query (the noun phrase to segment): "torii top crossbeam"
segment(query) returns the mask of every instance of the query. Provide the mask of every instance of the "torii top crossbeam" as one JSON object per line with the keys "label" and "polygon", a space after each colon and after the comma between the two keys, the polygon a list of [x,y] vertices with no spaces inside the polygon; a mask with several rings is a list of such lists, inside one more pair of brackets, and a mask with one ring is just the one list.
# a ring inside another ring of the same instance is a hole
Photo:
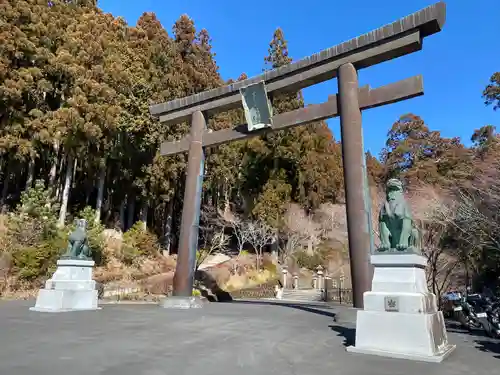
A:
{"label": "torii top crossbeam", "polygon": [[163,103],[152,105],[149,112],[154,116],[159,117],[161,122],[172,124],[178,123],[188,120],[194,112],[199,111],[209,114],[214,114],[236,108],[241,107],[241,98],[239,89],[264,80],[268,93],[295,91],[336,77],[338,69],[341,65],[348,62],[353,64],[358,70],[420,50],[422,46],[421,39],[440,31],[445,23],[446,5],[443,1],[437,3],[375,30],[319,52],[296,62],[245,80],[239,81],[232,84]]}

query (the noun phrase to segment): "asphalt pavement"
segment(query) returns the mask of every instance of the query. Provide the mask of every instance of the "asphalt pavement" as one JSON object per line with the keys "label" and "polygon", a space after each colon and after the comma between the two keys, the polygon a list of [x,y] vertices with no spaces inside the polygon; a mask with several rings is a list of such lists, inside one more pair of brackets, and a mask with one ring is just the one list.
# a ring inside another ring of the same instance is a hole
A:
{"label": "asphalt pavement", "polygon": [[271,302],[240,302],[207,304],[203,309],[183,310],[167,310],[151,304],[117,305],[104,305],[102,310],[95,311],[52,314],[28,311],[35,301],[0,301],[0,375],[216,375],[227,374],[250,375],[284,374],[297,375],[423,375],[477,375],[498,373],[500,368],[500,342],[482,336],[480,331],[472,335],[450,327],[449,340],[458,347],[443,363],[436,364],[384,358],[345,352],[345,345],[353,343],[355,311],[344,307],[301,304],[278,304]]}

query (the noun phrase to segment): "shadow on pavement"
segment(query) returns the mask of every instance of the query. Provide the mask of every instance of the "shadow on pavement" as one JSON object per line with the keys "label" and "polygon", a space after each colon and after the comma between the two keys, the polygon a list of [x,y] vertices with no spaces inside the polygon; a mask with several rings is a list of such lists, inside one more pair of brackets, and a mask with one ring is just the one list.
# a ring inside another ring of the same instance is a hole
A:
{"label": "shadow on pavement", "polygon": [[207,290],[200,290],[202,296],[206,298],[209,302],[224,303],[252,304],[257,305],[270,305],[287,307],[309,312],[320,315],[331,317],[335,321],[336,313],[326,310],[331,310],[331,307],[322,304],[308,303],[309,302],[300,303],[286,302],[278,300],[269,300],[265,301],[259,300],[234,300],[230,293],[220,288],[214,277],[205,270],[197,270],[195,273],[195,280],[205,286],[210,292],[209,294]]}
{"label": "shadow on pavement", "polygon": [[464,334],[477,337],[488,338],[488,336],[484,330],[482,329],[476,329],[466,330],[468,329],[462,327],[454,322],[446,322],[446,326],[447,332],[451,333]]}
{"label": "shadow on pavement", "polygon": [[475,340],[476,345],[477,349],[483,352],[487,352],[495,354],[493,358],[500,359],[500,341],[491,339],[489,340]]}
{"label": "shadow on pavement", "polygon": [[295,303],[284,302],[274,301],[263,301],[257,300],[253,301],[249,300],[232,300],[227,303],[247,304],[262,305],[270,305],[287,307],[309,312],[333,318],[335,320],[336,314],[332,311],[324,311],[331,308],[330,307],[317,304]]}
{"label": "shadow on pavement", "polygon": [[355,345],[355,328],[350,328],[338,325],[330,325],[329,328],[333,331],[337,333],[339,337],[343,337],[344,341],[343,345],[346,347]]}
{"label": "shadow on pavement", "polygon": [[215,278],[210,273],[205,270],[197,270],[195,273],[195,280],[206,287],[210,292],[209,294],[207,290],[200,290],[201,295],[206,298],[209,302],[224,303],[254,304],[261,305],[270,305],[288,307],[321,315],[331,317],[335,321],[336,314],[331,311],[324,311],[332,308],[322,304],[317,304],[309,302],[300,303],[288,302],[277,300],[268,300],[264,301],[260,300],[235,300],[230,293],[220,288]]}
{"label": "shadow on pavement", "polygon": [[473,329],[469,330],[463,327],[458,323],[454,321],[447,321],[446,324],[447,328],[447,332],[452,333],[456,333],[464,335],[469,335],[474,337],[474,341],[478,350],[484,352],[493,353],[495,359],[500,359],[500,340],[489,337],[485,330],[481,328]]}
{"label": "shadow on pavement", "polygon": [[[494,354],[493,358],[500,359],[500,340],[496,339],[489,338],[484,331],[476,330],[468,331],[457,326],[453,322],[447,326],[447,331],[450,332],[462,334],[469,334],[473,336],[484,338],[485,339],[480,339],[474,340],[477,349],[483,352],[486,352]],[[343,337],[344,341],[343,345],[346,347],[353,345],[355,345],[355,328],[351,328],[339,325],[330,325],[329,328],[333,331],[337,333],[339,337]]]}

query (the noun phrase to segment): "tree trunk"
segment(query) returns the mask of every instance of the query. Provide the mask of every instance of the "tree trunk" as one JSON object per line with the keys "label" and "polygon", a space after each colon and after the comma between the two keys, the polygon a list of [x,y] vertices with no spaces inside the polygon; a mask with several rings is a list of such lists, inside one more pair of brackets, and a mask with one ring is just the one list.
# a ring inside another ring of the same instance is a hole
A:
{"label": "tree trunk", "polygon": [[70,153],[67,157],[66,170],[64,183],[64,187],[62,195],[62,200],[58,224],[61,228],[64,226],[67,210],[70,192],[73,174],[74,158]]}
{"label": "tree trunk", "polygon": [[240,195],[242,203],[242,209],[245,217],[248,216],[251,211],[252,207],[250,195],[249,197],[246,193],[247,192],[242,192],[240,189]]}
{"label": "tree trunk", "polygon": [[9,189],[9,185],[11,173],[12,173],[13,165],[12,159],[7,161],[7,165],[3,178],[3,184],[2,193],[0,199],[0,209],[2,213],[5,212],[6,208],[5,205]]}
{"label": "tree trunk", "polygon": [[[114,213],[114,205],[112,191],[110,188],[106,189],[106,200],[103,200],[102,205],[103,209],[102,210],[105,214],[103,219],[102,221],[105,225],[109,225],[110,221],[115,217],[113,217]],[[113,227],[115,224],[117,223],[113,223]],[[110,172],[107,173],[111,174]]]}
{"label": "tree trunk", "polygon": [[219,184],[216,185],[217,192],[216,195],[216,201],[214,207],[218,208],[216,209],[220,208],[220,203],[224,198],[222,197],[224,192],[223,185],[219,183]]}
{"label": "tree trunk", "polygon": [[261,265],[262,253],[262,249],[258,248],[260,249],[256,249],[256,266],[257,272],[260,272],[261,270]]}
{"label": "tree trunk", "polygon": [[164,233],[164,245],[165,251],[168,255],[169,254],[171,250],[171,243],[172,237],[171,239],[172,231],[173,210],[174,208],[174,199],[170,199],[166,206],[165,220]]}
{"label": "tree trunk", "polygon": [[308,241],[307,250],[307,254],[310,256],[314,255],[313,239],[311,238],[309,238]]}
{"label": "tree trunk", "polygon": [[57,186],[55,196],[57,197],[58,201],[61,201],[62,197],[63,185],[62,172],[64,169],[67,162],[64,157],[63,155],[60,159],[59,168],[58,167],[59,170],[57,174],[58,177],[57,182]]}
{"label": "tree trunk", "polygon": [[227,216],[229,215],[231,210],[230,203],[230,187],[228,182],[226,180],[226,183],[224,187],[224,213],[225,217],[229,217]]}
{"label": "tree trunk", "polygon": [[123,232],[127,231],[126,230],[126,226],[125,225],[126,223],[125,218],[125,214],[127,202],[127,196],[126,194],[123,198],[121,203],[120,206],[119,216],[120,220],[120,227]]}
{"label": "tree trunk", "polygon": [[89,183],[88,183],[84,185],[86,185],[85,194],[85,206],[90,206],[89,202],[90,204],[91,195],[93,191],[93,185]]}
{"label": "tree trunk", "polygon": [[31,157],[28,163],[27,178],[26,182],[25,189],[26,190],[32,187],[34,179],[35,169],[35,159]]}
{"label": "tree trunk", "polygon": [[149,204],[147,200],[144,200],[141,207],[140,212],[140,220],[142,224],[142,228],[145,232],[147,229],[147,224],[148,214]]}
{"label": "tree trunk", "polygon": [[431,261],[430,268],[432,287],[432,291],[437,297],[437,258],[436,254],[437,250],[433,249],[433,253],[431,253]]}
{"label": "tree trunk", "polygon": [[[279,229],[277,228],[275,229],[275,233],[276,241],[272,244],[271,245],[271,250],[273,259],[277,260],[278,256],[279,249],[279,245],[278,241],[279,237]],[[277,176],[278,175],[279,167],[279,161],[278,157],[275,156],[273,163],[273,171],[276,175]],[[278,218],[276,218],[276,223],[278,223]],[[277,150],[277,148],[274,149]]]}
{"label": "tree trunk", "polygon": [[135,196],[131,195],[128,204],[128,210],[127,215],[128,213],[127,222],[127,229],[131,228],[135,223],[134,224],[135,216],[135,207],[136,201]]}
{"label": "tree trunk", "polygon": [[56,180],[57,174],[57,169],[59,162],[59,143],[56,139],[53,144],[54,154],[54,159],[51,166],[49,174],[49,188],[54,189],[51,191],[55,192],[57,190],[56,189],[54,185]]}
{"label": "tree trunk", "polygon": [[76,186],[76,174],[77,170],[78,160],[77,158],[74,158],[73,174],[72,177],[72,187],[75,188]]}
{"label": "tree trunk", "polygon": [[106,175],[106,163],[104,162],[100,167],[99,171],[98,188],[96,202],[95,210],[96,212],[95,221],[96,225],[100,220],[103,201],[104,191],[104,187]]}

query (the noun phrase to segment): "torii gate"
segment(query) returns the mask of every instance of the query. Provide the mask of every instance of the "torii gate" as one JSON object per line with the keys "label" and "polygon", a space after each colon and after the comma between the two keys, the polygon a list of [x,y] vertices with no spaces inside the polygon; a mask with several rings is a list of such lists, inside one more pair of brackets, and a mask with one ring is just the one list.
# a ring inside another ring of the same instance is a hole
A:
{"label": "torii gate", "polygon": [[[192,295],[198,236],[198,228],[204,166],[204,147],[211,147],[334,117],[340,116],[350,260],[354,307],[363,307],[363,293],[371,288],[371,267],[369,259],[373,246],[371,226],[371,205],[367,183],[362,131],[361,111],[423,95],[423,83],[420,75],[375,89],[366,86],[359,88],[357,70],[361,69],[421,50],[424,38],[441,31],[445,22],[446,6],[444,2],[439,2],[392,23],[293,63],[248,79],[186,97],[151,106],[149,111],[163,123],[176,124],[191,119],[191,130],[189,135],[179,141],[162,143],[161,155],[172,155],[188,151],[188,160],[177,265],[174,279],[173,296],[188,297]],[[250,104],[248,92],[257,92],[257,98],[283,92],[296,92],[304,88],[336,77],[338,81],[338,94],[331,95],[326,102],[273,116],[268,97],[262,103]],[[206,117],[215,114],[244,106],[248,124],[214,132],[206,129]],[[261,120],[254,121],[250,112],[259,109]]]}

